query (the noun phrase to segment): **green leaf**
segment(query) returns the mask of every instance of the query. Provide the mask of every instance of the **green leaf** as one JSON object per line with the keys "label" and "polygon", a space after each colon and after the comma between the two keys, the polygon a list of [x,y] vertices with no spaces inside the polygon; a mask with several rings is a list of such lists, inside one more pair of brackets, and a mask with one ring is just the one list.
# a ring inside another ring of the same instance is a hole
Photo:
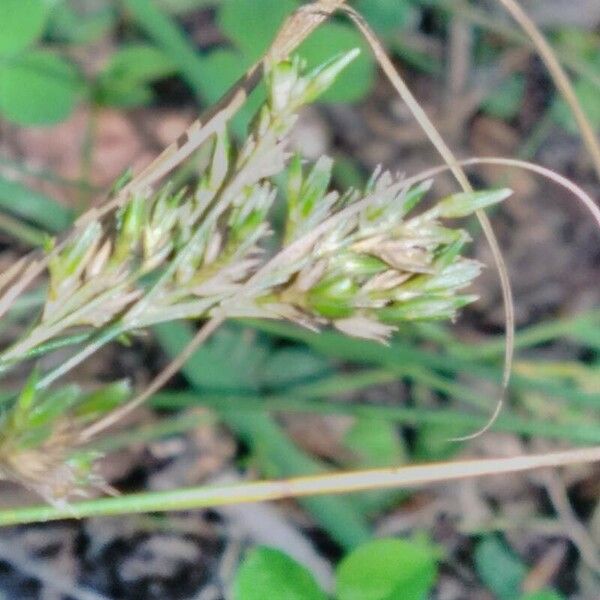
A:
{"label": "green leaf", "polygon": [[9,120],[22,125],[47,125],[59,122],[67,118],[74,108],[78,95],[82,88],[82,83],[74,67],[67,61],[53,53],[39,50],[29,52],[0,66],[0,110]]}
{"label": "green leaf", "polygon": [[[262,371],[269,351],[263,346],[255,342],[251,348],[243,341],[241,329],[233,325],[226,325],[214,334],[209,342],[201,347],[195,354],[195,360],[203,367],[195,372],[193,381],[195,386],[201,389],[208,389],[221,392],[229,392],[242,389],[255,391],[259,389]],[[160,332],[174,331],[173,323],[158,326],[156,330]]]}
{"label": "green leaf", "polygon": [[78,386],[74,385],[70,385],[61,388],[47,394],[47,396],[32,409],[28,419],[28,427],[41,427],[50,426],[56,418],[66,413],[69,408],[75,403],[80,394],[80,390]]}
{"label": "green leaf", "polygon": [[404,27],[413,19],[418,15],[415,9],[408,1],[390,0],[359,0],[356,4],[356,8],[364,17],[367,21],[378,33],[383,35],[390,34]]}
{"label": "green leaf", "polygon": [[123,80],[127,80],[133,83],[144,83],[172,75],[176,72],[177,67],[173,60],[160,49],[150,44],[138,43],[120,47],[118,51],[113,54],[105,71],[110,78]]}
{"label": "green leaf", "polygon": [[133,85],[129,82],[125,81],[121,82],[113,81],[107,84],[103,84],[96,95],[96,100],[99,105],[119,108],[124,109],[148,105],[153,101],[153,93],[149,86],[142,84]]}
{"label": "green leaf", "polygon": [[405,459],[405,454],[395,424],[385,420],[365,417],[357,420],[353,426],[345,435],[344,442],[357,456],[356,466],[365,468],[374,467],[384,467],[396,464]]}
{"label": "green leaf", "polygon": [[285,554],[275,549],[264,547],[258,547],[251,551],[242,564],[235,577],[233,597],[236,600],[263,600],[270,598],[281,600],[325,600],[325,596],[309,571],[304,567]]}
{"label": "green leaf", "polygon": [[63,40],[74,44],[90,44],[99,40],[109,33],[115,25],[116,19],[116,9],[112,0],[89,0],[85,2],[78,2],[76,7],[64,1],[55,3],[50,14],[49,23],[49,32],[53,39]]}
{"label": "green leaf", "polygon": [[28,421],[29,415],[36,398],[36,389],[39,379],[39,371],[36,367],[30,374],[18,397],[11,416],[13,425],[15,429],[19,429],[25,425]]}
{"label": "green leaf", "polygon": [[[242,55],[236,50],[217,49],[209,53],[203,60],[204,69],[203,90],[208,103],[216,103],[227,90],[244,74],[246,67]],[[240,137],[244,136],[248,124],[266,98],[265,84],[261,82],[235,116],[232,122],[231,128],[234,133]]]}
{"label": "green leaf", "polygon": [[552,590],[543,590],[541,591],[535,592],[524,595],[519,600],[564,600],[564,597],[560,594]]}
{"label": "green leaf", "polygon": [[[344,437],[344,445],[352,452],[354,460],[349,461],[343,465],[353,468],[364,469],[397,466],[406,463],[406,456],[405,449],[401,441],[396,423],[382,418],[366,417],[359,417]],[[400,490],[381,489],[365,491],[355,495],[354,498],[367,512],[372,514],[389,506],[398,498],[404,496],[407,492]]]}
{"label": "green leaf", "polygon": [[[598,99],[598,90],[594,83],[581,78],[575,83],[574,88],[577,97],[582,107],[592,126],[596,131],[600,131],[600,103]],[[562,99],[558,99],[553,106],[552,113],[555,121],[571,133],[577,134],[579,129],[573,116],[571,110]],[[600,60],[598,62],[600,66]]]}
{"label": "green leaf", "polygon": [[146,33],[156,46],[161,48],[177,65],[182,76],[192,88],[198,100],[206,101],[205,91],[206,77],[204,62],[194,46],[176,21],[163,11],[154,0],[122,0],[124,6],[130,13],[136,24]]}
{"label": "green leaf", "polygon": [[206,81],[204,87],[206,91],[207,99],[210,103],[216,102],[245,71],[243,57],[238,51],[223,49],[218,49],[211,52],[203,59],[206,71]]}
{"label": "green leaf", "polygon": [[[418,461],[434,461],[447,460],[458,453],[462,448],[461,444],[457,443],[454,438],[462,437],[472,432],[472,426],[464,423],[444,422],[442,423],[425,423],[420,425],[416,434],[415,446],[412,455],[412,459]],[[415,385],[415,390],[412,396],[416,396],[420,390],[425,390],[429,392],[429,388],[419,387]]]}
{"label": "green leaf", "polygon": [[94,420],[125,402],[131,396],[131,387],[128,380],[122,380],[111,383],[85,395],[78,403],[75,413],[78,417],[82,417],[88,420]]}
{"label": "green leaf", "polygon": [[8,180],[0,176],[0,208],[6,210],[19,217],[35,223],[54,233],[62,232],[72,224],[74,214],[72,210],[60,204],[51,198],[29,188],[18,182]]}
{"label": "green leaf", "polygon": [[426,541],[414,541],[402,539],[381,539],[364,544],[343,559],[337,570],[337,583],[336,587],[338,600],[395,600],[401,598],[405,600],[425,600],[437,577],[437,550]]}
{"label": "green leaf", "polygon": [[[304,95],[304,102],[307,103],[313,102],[320,98],[327,97],[328,91],[335,87],[336,82],[339,80],[340,74],[347,70],[348,65],[352,64],[361,54],[361,49],[358,47],[354,47],[345,52],[338,53],[328,60],[319,64],[308,75],[309,82]],[[340,100],[354,100],[346,95]],[[332,101],[337,101],[334,97]]]}
{"label": "green leaf", "polygon": [[526,567],[520,559],[512,553],[508,547],[498,538],[494,536],[489,536],[479,543],[475,550],[475,563],[477,571],[481,579],[500,600],[512,600],[520,596],[521,585],[527,571]]}
{"label": "green leaf", "polygon": [[0,55],[12,55],[19,52],[37,40],[43,32],[48,14],[48,4],[43,0],[1,0],[0,5]]}
{"label": "green leaf", "polygon": [[522,102],[525,89],[525,77],[521,74],[513,74],[508,78],[499,86],[493,90],[491,94],[486,98],[482,104],[482,109],[488,114],[499,119],[508,120],[513,119],[519,112]]}
{"label": "green leaf", "polygon": [[324,376],[331,374],[331,368],[328,361],[317,355],[309,350],[301,348],[285,348],[274,352],[270,355],[262,371],[262,384],[272,388],[287,387],[301,383],[312,382]]}
{"label": "green leaf", "polygon": [[217,17],[218,24],[223,33],[230,37],[243,54],[245,63],[248,64],[262,55],[269,45],[286,17],[296,9],[299,5],[296,0],[228,0],[222,4]]}
{"label": "green leaf", "polygon": [[[222,329],[218,333],[228,332],[227,344],[217,341],[217,334],[197,350],[182,369],[182,373],[196,389],[202,389],[212,381],[218,384],[220,379],[224,380],[227,388],[257,388],[264,355],[269,349],[261,340],[251,336],[249,331],[231,327],[229,331]],[[275,477],[288,477],[299,476],[325,471],[324,466],[307,455],[292,443],[273,418],[261,411],[250,408],[246,411],[229,409],[224,405],[220,413],[223,420],[253,451],[265,473]],[[299,499],[300,504],[306,507],[336,541],[346,548],[353,547],[369,538],[369,527],[346,497],[323,496]],[[191,339],[191,329],[182,323],[175,322],[156,326],[154,330],[162,347],[172,356],[177,356]],[[218,343],[223,345],[219,353],[215,352]]]}
{"label": "green leaf", "polygon": [[102,104],[121,107],[129,107],[146,104],[151,100],[153,95],[151,90],[148,86],[151,82],[177,73],[177,66],[171,58],[158,48],[149,44],[140,43],[121,47],[112,57],[99,78],[98,100]]}
{"label": "green leaf", "polygon": [[191,11],[209,7],[218,6],[221,2],[221,0],[154,0],[159,7],[168,12],[177,15],[185,14]]}

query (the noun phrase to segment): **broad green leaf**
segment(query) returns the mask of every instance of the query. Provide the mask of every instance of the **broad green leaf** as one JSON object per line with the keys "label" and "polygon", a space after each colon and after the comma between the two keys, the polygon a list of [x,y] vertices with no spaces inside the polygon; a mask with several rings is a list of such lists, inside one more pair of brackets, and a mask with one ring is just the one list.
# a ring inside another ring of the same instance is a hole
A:
{"label": "broad green leaf", "polygon": [[208,103],[215,103],[236,81],[245,71],[245,65],[243,57],[238,51],[225,49],[218,49],[209,53],[203,60],[205,68],[205,80],[203,86],[204,87]]}
{"label": "broad green leaf", "polygon": [[356,467],[383,467],[397,464],[405,459],[405,454],[395,425],[389,421],[364,417],[366,418],[359,418],[345,436],[344,442],[357,456]]}
{"label": "broad green leaf", "polygon": [[414,541],[402,539],[381,539],[364,544],[343,559],[337,568],[337,600],[425,600],[437,577],[437,549],[425,541]]}
{"label": "broad green leaf", "polygon": [[309,103],[321,98],[334,86],[340,75],[352,63],[361,55],[361,49],[357,47],[353,47],[346,51],[337,53],[327,60],[318,64],[309,74],[309,82],[304,94],[304,102]]}
{"label": "broad green leaf", "polygon": [[228,0],[222,3],[217,19],[220,28],[235,44],[243,53],[246,64],[260,57],[268,47],[285,18],[300,5],[296,0]]}
{"label": "broad green leaf", "polygon": [[48,3],[44,0],[1,0],[0,5],[0,56],[12,55],[19,52],[37,40],[43,32],[48,14]]}
{"label": "broad green leaf", "polygon": [[258,547],[251,551],[242,564],[236,575],[233,596],[234,600],[263,600],[270,598],[281,600],[325,600],[326,598],[311,574],[307,569],[279,550],[265,547]]}
{"label": "broad green leaf", "polygon": [[541,591],[535,592],[524,595],[519,600],[564,600],[564,597],[560,594],[552,590],[543,590]]}
{"label": "broad green leaf", "polygon": [[[373,468],[398,466],[406,462],[406,454],[398,432],[398,427],[394,422],[381,418],[359,417],[344,437],[344,444],[352,453],[354,460],[348,462],[347,466],[351,468]],[[366,491],[355,495],[354,499],[369,513],[374,513],[386,507],[390,506],[392,502],[406,494],[401,490],[380,489]]]}
{"label": "broad green leaf", "polygon": [[133,83],[144,83],[172,75],[176,72],[177,67],[174,61],[160,49],[150,44],[136,43],[120,47],[112,56],[104,72],[109,78],[129,81]]}
{"label": "broad green leaf", "polygon": [[90,44],[99,40],[114,28],[116,20],[116,8],[112,0],[90,0],[86,2],[70,3],[63,1],[55,3],[50,14],[48,29],[53,38],[77,44]]}
{"label": "broad green leaf", "polygon": [[206,76],[204,69],[204,62],[189,38],[175,20],[162,10],[154,0],[122,0],[123,5],[131,14],[133,20],[148,36],[156,46],[161,48],[177,65],[182,76],[192,88],[197,99],[206,102],[205,86]]}
{"label": "broad green leaf", "polygon": [[418,15],[416,8],[412,6],[408,0],[358,0],[356,4],[356,8],[365,18],[370,25],[380,34],[389,34],[402,28]]}
{"label": "broad green leaf", "polygon": [[153,99],[153,92],[149,86],[142,84],[132,85],[128,82],[118,82],[114,81],[106,85],[102,85],[96,95],[96,100],[99,105],[115,107],[124,109],[147,105],[151,103]]}
{"label": "broad green leaf", "polygon": [[[578,99],[584,112],[588,118],[592,126],[596,131],[600,131],[600,102],[598,96],[598,90],[595,84],[583,79],[579,79],[574,86],[575,92]],[[577,134],[579,130],[570,109],[562,99],[558,99],[553,107],[553,115],[555,120],[570,133]],[[600,67],[600,59],[597,62]]]}
{"label": "broad green leaf", "polygon": [[[210,104],[216,103],[223,95],[244,73],[246,69],[246,65],[239,51],[228,49],[218,49],[211,52],[202,58],[203,67],[202,88],[206,101]],[[240,137],[244,136],[248,124],[266,97],[265,86],[262,82],[251,94],[248,99],[235,116],[231,125],[233,132]]]}
{"label": "broad green leaf", "polygon": [[173,60],[160,49],[149,44],[132,44],[120,48],[111,58],[105,69],[99,76],[97,97],[99,102],[106,105],[124,107],[130,107],[145,104],[151,101],[153,95],[148,83],[175,74],[178,69]]}
{"label": "broad green leaf", "polygon": [[519,74],[513,74],[512,76],[503,81],[501,85],[493,89],[490,95],[486,98],[482,104],[482,109],[488,114],[499,119],[509,120],[515,117],[520,109],[525,91],[525,79],[523,75]]}
{"label": "broad green leaf", "polygon": [[475,550],[475,563],[477,571],[481,579],[500,600],[512,600],[519,597],[521,585],[527,571],[526,567],[520,559],[512,553],[508,547],[498,538],[494,536],[489,536],[479,543]]}
{"label": "broad green leaf", "polygon": [[23,125],[47,125],[59,122],[67,118],[72,111],[82,88],[82,83],[75,68],[66,60],[51,52],[39,50],[29,52],[0,66],[0,112],[11,121]]}
{"label": "broad green leaf", "polygon": [[[193,382],[197,388],[226,393],[242,389],[255,391],[259,389],[262,372],[268,352],[266,347],[256,342],[250,347],[243,338],[243,333],[240,328],[232,325],[228,325],[223,327],[213,335],[209,341],[198,349],[195,354],[195,359],[202,367],[195,372]],[[173,323],[156,326],[156,331],[166,333],[174,330]]]}
{"label": "broad green leaf", "polygon": [[178,15],[187,13],[191,11],[209,7],[213,7],[219,5],[222,0],[155,0],[157,5],[162,9],[172,14]]}

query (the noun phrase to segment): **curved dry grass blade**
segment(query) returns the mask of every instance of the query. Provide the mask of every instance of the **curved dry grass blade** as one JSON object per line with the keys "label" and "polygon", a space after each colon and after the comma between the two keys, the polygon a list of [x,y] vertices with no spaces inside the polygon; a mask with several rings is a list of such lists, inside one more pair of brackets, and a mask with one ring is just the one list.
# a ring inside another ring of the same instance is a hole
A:
{"label": "curved dry grass blade", "polygon": [[[441,136],[392,63],[381,43],[364,18],[354,9],[344,6],[343,10],[350,16],[369,44],[377,60],[390,82],[411,111],[416,119],[448,166],[463,190],[467,192],[473,191],[471,184],[454,155]],[[501,392],[493,413],[485,426],[471,435],[455,440],[461,441],[475,438],[487,431],[493,424],[501,410],[509,383],[511,374],[514,350],[514,331],[515,327],[514,304],[510,280],[504,258],[491,224],[486,214],[482,211],[477,211],[476,214],[492,253],[501,284],[505,315],[505,356]]]}
{"label": "curved dry grass blade", "polygon": [[[523,160],[504,157],[472,157],[472,158],[460,160],[455,164],[462,167],[466,167],[480,165],[491,165],[502,166],[520,169],[535,173],[549,180],[562,187],[574,195],[581,203],[584,207],[588,209],[600,227],[600,208],[589,195],[579,186],[567,178],[548,168]],[[451,170],[451,165],[446,164],[426,169],[419,173],[404,180],[403,183],[407,186],[411,186],[422,182],[442,173]]]}
{"label": "curved dry grass blade", "polygon": [[516,0],[498,0],[531,39],[548,70],[557,88],[570,108],[580,130],[584,142],[592,158],[597,175],[600,180],[600,143],[574,91],[570,81],[551,47],[537,26],[522,8]]}
{"label": "curved dry grass blade", "polygon": [[552,170],[537,164],[522,160],[502,157],[484,157],[480,158],[473,158],[460,161],[461,166],[466,166],[482,164],[512,167],[526,170],[540,175],[549,180],[563,187],[574,195],[592,215],[600,228],[600,208],[588,194],[583,189],[567,178]]}

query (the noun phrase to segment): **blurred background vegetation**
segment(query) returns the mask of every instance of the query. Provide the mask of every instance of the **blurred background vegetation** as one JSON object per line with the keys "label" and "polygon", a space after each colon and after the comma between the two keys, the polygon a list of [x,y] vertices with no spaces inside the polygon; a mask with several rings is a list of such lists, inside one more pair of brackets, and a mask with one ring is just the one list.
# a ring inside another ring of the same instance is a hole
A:
{"label": "blurred background vegetation", "polygon": [[[174,488],[244,477],[287,477],[332,470],[385,466],[477,454],[493,456],[600,442],[600,312],[598,308],[599,248],[593,227],[565,194],[528,175],[482,167],[473,177],[478,185],[510,185],[517,196],[493,215],[516,290],[519,349],[508,402],[491,433],[467,445],[447,441],[481,427],[492,410],[501,377],[503,349],[501,296],[491,268],[477,283],[481,301],[454,325],[418,324],[402,329],[389,346],[348,339],[335,332],[316,334],[280,323],[242,322],[225,327],[193,357],[170,387],[153,398],[144,425],[103,439],[106,476],[123,491]],[[134,517],[3,530],[0,539],[0,588],[8,598],[88,598],[92,589],[109,598],[221,598],[236,580],[239,598],[276,598],[277,581],[298,580],[300,598],[320,598],[323,593],[287,555],[305,565],[325,588],[332,586],[332,567],[354,550],[338,569],[338,598],[597,599],[600,586],[600,523],[598,471],[576,470],[563,475],[521,476],[409,493],[386,491],[310,499],[262,508],[244,507],[180,516]],[[294,0],[3,0],[0,4],[0,269],[65,229],[131,165],[137,170],[180,134],[202,109],[211,105],[264,52],[283,19],[301,3]],[[357,0],[353,4],[376,30],[443,135],[461,156],[502,155],[536,160],[568,176],[595,194],[599,189],[571,119],[529,43],[494,2],[431,0]],[[308,109],[299,121],[293,144],[309,157],[330,153],[337,159],[335,178],[339,186],[362,185],[376,164],[409,174],[440,162],[404,107],[385,84],[359,34],[341,17],[319,29],[298,51],[312,65],[358,45],[365,50],[318,106]],[[596,1],[530,0],[522,2],[542,27],[574,81],[579,98],[593,125],[600,130],[600,9]],[[127,377],[140,386],[185,346],[193,328],[177,323],[159,326],[152,336],[102,351],[76,375],[85,386]],[[13,337],[37,302],[33,291],[0,327],[3,344]],[[240,138],[265,91],[258,89],[234,126]],[[389,559],[386,590],[368,589],[374,568]],[[33,501],[20,490],[5,486],[3,507]],[[257,544],[278,548],[284,555],[255,550],[235,577],[238,562]],[[272,595],[247,592],[267,572]],[[364,547],[373,537],[397,537],[404,543]],[[473,254],[488,265],[491,256],[478,239]],[[450,178],[435,182],[441,193],[454,190]],[[418,555],[414,573],[401,569]]]}

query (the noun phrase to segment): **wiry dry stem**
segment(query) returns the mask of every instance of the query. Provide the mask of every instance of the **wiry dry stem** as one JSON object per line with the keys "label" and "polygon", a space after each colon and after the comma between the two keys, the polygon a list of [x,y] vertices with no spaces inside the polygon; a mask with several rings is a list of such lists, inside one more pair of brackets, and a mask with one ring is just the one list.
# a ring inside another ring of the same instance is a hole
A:
{"label": "wiry dry stem", "polygon": [[[368,24],[357,11],[347,6],[343,9],[355,23],[371,47],[377,60],[391,83],[423,129],[436,149],[445,161],[458,182],[464,191],[468,192],[473,190],[472,186],[452,151],[445,142],[390,60],[384,48]],[[486,214],[482,211],[477,211],[476,214],[492,253],[500,279],[504,304],[505,316],[505,352],[502,390],[493,412],[487,424],[481,429],[473,434],[456,440],[461,441],[477,437],[489,429],[500,413],[509,384],[513,361],[515,325],[514,303],[508,270],[501,250],[491,224]]]}
{"label": "wiry dry stem", "polygon": [[593,127],[582,108],[571,83],[554,52],[542,33],[516,0],[498,0],[507,10],[532,41],[545,64],[557,88],[569,107],[579,127],[583,141],[592,159],[598,177],[600,180],[600,144]]}

